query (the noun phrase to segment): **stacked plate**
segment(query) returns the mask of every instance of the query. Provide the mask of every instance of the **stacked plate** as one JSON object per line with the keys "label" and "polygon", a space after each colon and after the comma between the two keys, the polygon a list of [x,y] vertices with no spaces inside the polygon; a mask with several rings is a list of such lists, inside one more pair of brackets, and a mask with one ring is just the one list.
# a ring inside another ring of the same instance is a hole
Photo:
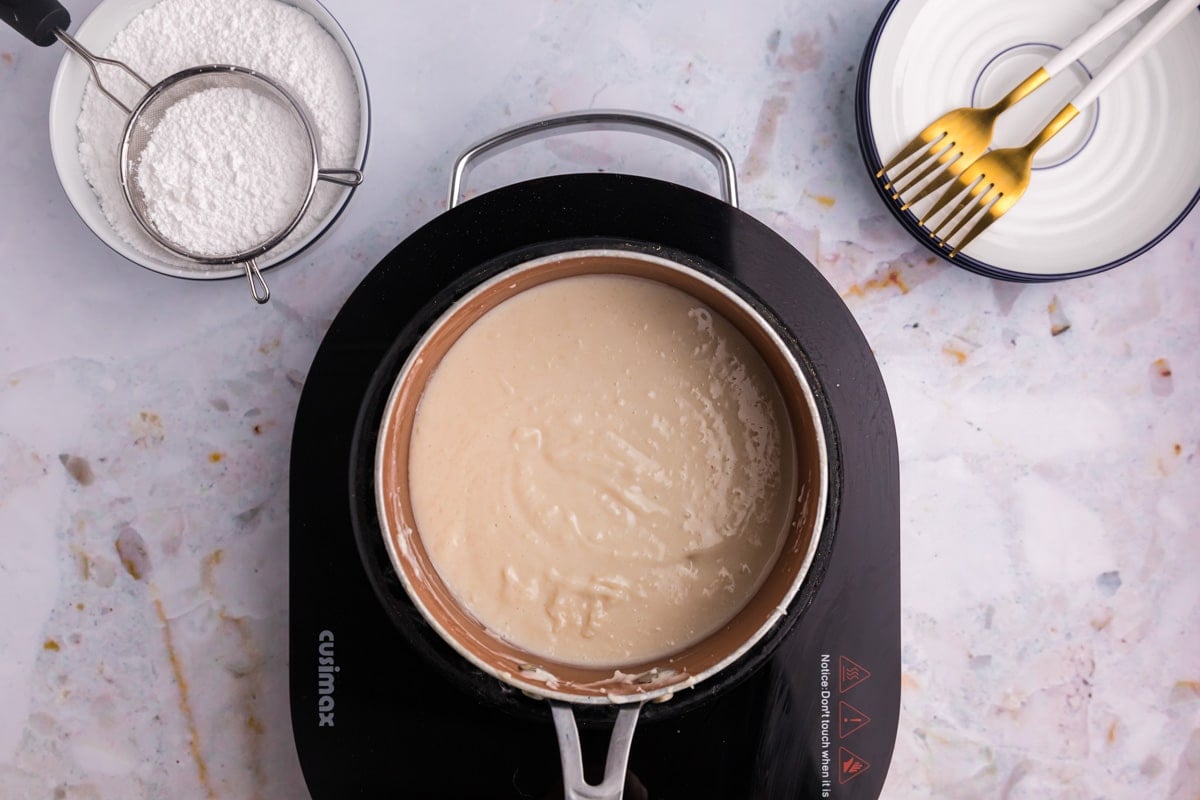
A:
{"label": "stacked plate", "polygon": [[[1183,220],[1200,198],[1200,152],[1195,143],[1200,126],[1200,12],[1185,20],[1106,89],[1101,98],[1039,153],[1028,192],[1007,214],[955,257],[951,263],[990,277],[1021,281],[1048,281],[1082,276],[1113,268],[1149,250]],[[954,108],[991,104],[1111,9],[1116,0],[1004,0],[890,0],[870,38],[860,68],[856,102],[859,143],[872,180],[901,224],[932,251],[948,255],[917,223],[931,199],[904,212],[874,176],[884,163],[935,118]],[[993,147],[1011,146],[1025,143],[1137,30],[1141,21],[1132,23],[999,118]]]}

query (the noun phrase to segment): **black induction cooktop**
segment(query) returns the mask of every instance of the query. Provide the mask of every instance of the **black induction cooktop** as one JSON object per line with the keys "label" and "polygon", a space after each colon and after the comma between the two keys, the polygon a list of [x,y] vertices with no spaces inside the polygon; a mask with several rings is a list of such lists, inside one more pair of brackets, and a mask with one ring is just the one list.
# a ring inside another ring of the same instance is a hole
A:
{"label": "black induction cooktop", "polygon": [[[871,351],[846,307],[814,267],[775,233],[748,215],[703,194],[650,179],[603,174],[542,178],[489,192],[436,218],[395,248],[362,282],[333,322],[308,374],[294,427],[290,493],[290,688],[293,729],[305,778],[313,798],[541,799],[562,797],[556,740],[548,712],[539,701],[516,697],[517,708],[500,708],[452,679],[393,625],[394,611],[408,603],[396,580],[375,573],[383,567],[359,553],[351,507],[363,497],[351,464],[356,423],[373,375],[402,331],[426,304],[480,264],[513,264],[550,253],[592,247],[632,248],[703,263],[734,277],[771,308],[794,335],[818,383],[831,454],[831,499],[817,562],[789,612],[794,627],[749,678],[734,685],[707,682],[678,696],[680,714],[646,708],[633,740],[626,794],[628,800],[825,798],[860,800],[879,797],[894,745],[900,696],[899,496],[896,439],[888,398]],[[584,728],[584,750],[602,762],[606,733]]]}

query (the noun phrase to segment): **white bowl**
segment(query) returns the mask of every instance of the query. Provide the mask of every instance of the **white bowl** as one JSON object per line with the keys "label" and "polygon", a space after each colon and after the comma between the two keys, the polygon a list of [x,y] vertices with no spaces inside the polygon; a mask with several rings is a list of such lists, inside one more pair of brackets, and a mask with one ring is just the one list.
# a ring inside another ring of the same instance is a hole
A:
{"label": "white bowl", "polygon": [[[1110,86],[1091,107],[1039,153],[1028,191],[1012,209],[950,262],[991,277],[1025,281],[1060,280],[1113,268],[1147,251],[1182,221],[1200,197],[1200,152],[1194,142],[1200,126],[1200,13],[1188,17]],[[860,69],[857,104],[860,143],[871,179],[887,200],[875,172],[931,121],[954,107],[991,104],[1110,9],[1116,0],[892,0],[884,11],[866,49]],[[1024,144],[1137,30],[1133,22],[1000,118],[993,146]],[[914,236],[940,255],[946,255],[916,223],[933,199],[904,212],[888,199],[887,206]]]}
{"label": "white bowl", "polygon": [[[61,182],[70,202],[83,221],[105,244],[130,261],[154,271],[175,277],[204,280],[245,277],[245,270],[241,265],[217,266],[186,265],[163,249],[161,256],[148,255],[127,242],[114,230],[102,210],[98,198],[85,176],[78,152],[79,140],[76,125],[90,73],[85,61],[68,51],[63,57],[52,88],[49,115],[49,129],[52,157]],[[360,131],[354,166],[361,170],[365,164],[370,128],[369,97],[362,65],[348,37],[333,16],[316,0],[283,0],[313,17],[333,38],[344,54],[354,78],[359,97]],[[157,4],[161,0],[104,0],[78,27],[73,36],[97,55],[102,54],[112,41],[138,14]],[[271,251],[257,260],[261,271],[276,266],[296,256],[323,236],[345,207],[353,192],[353,187],[344,187],[329,214],[308,234],[281,250]]]}

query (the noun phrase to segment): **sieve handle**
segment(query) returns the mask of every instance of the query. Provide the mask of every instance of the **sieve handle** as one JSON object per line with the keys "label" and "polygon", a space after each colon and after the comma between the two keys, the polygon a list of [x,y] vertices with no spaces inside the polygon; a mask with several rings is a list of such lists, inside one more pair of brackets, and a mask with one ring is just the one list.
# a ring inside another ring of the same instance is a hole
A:
{"label": "sieve handle", "polygon": [[66,30],[72,21],[69,12],[56,0],[0,0],[0,19],[30,41],[39,46],[45,47],[56,43],[56,30]]}
{"label": "sieve handle", "polygon": [[579,131],[614,130],[649,134],[683,146],[705,157],[717,168],[721,182],[721,198],[733,206],[738,207],[736,171],[732,157],[727,149],[715,138],[669,119],[639,112],[616,110],[586,110],[568,112],[544,117],[503,130],[471,146],[459,156],[452,171],[448,207],[453,208],[461,202],[462,185],[471,162],[491,153],[499,153],[523,142],[541,139],[567,129]]}
{"label": "sieve handle", "polygon": [[322,180],[344,186],[357,186],[361,184],[363,180],[363,174],[360,170],[354,169],[319,169],[317,177]]}
{"label": "sieve handle", "polygon": [[245,273],[253,299],[259,304],[265,304],[270,298],[270,291],[262,275],[255,259],[252,258],[244,262]]}

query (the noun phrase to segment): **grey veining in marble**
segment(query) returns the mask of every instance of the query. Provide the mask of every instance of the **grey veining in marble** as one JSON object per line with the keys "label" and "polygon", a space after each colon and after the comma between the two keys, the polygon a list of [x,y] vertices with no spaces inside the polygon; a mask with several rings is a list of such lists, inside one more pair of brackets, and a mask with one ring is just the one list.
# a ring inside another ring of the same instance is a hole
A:
{"label": "grey veining in marble", "polygon": [[[843,297],[875,349],[894,405],[901,451],[903,550],[903,713],[886,798],[1195,798],[1200,790],[1200,305],[1200,215],[1194,214],[1151,253],[1111,273],[1066,283],[1022,286],[993,282],[933,261],[891,220],[868,182],[855,143],[852,100],[857,61],[882,3],[761,0],[748,4],[662,0],[610,4],[519,0],[502,3],[328,1],[356,45],[372,86],[374,121],[367,180],[330,236],[310,254],[269,273],[274,299],[255,308],[243,282],[195,283],[162,277],[131,265],[104,248],[75,216],[56,180],[45,132],[48,95],[61,50],[36,50],[7,29],[0,31],[0,681],[0,796],[7,798],[305,798],[287,710],[287,458],[296,402],[321,335],[354,286],[393,245],[442,210],[453,154],[494,129],[549,112],[585,107],[624,107],[675,117],[725,141],[738,163],[744,208],[804,251]],[[710,168],[693,156],[621,135],[588,134],[505,154],[471,177],[473,192],[548,171],[631,170],[711,190]],[[80,20],[96,4],[81,0],[71,7]]]}

